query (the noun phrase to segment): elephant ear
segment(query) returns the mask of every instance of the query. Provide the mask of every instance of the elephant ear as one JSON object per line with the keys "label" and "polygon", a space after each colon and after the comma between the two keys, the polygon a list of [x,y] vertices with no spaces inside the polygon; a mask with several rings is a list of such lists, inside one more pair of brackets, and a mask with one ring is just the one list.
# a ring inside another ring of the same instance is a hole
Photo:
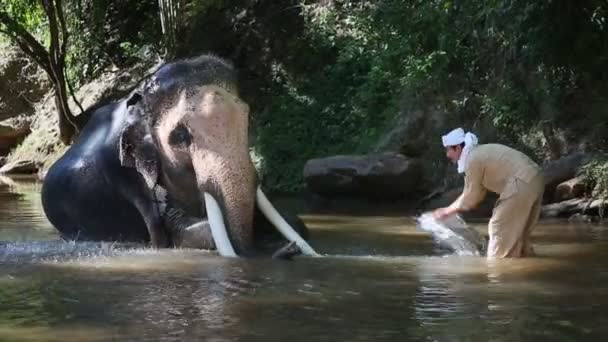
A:
{"label": "elephant ear", "polygon": [[151,132],[148,114],[143,110],[141,101],[142,97],[139,93],[135,93],[129,99],[126,104],[126,124],[120,136],[119,145],[119,154],[120,162],[123,167],[135,168],[143,177],[148,187],[152,188],[158,183],[159,169],[158,153]]}

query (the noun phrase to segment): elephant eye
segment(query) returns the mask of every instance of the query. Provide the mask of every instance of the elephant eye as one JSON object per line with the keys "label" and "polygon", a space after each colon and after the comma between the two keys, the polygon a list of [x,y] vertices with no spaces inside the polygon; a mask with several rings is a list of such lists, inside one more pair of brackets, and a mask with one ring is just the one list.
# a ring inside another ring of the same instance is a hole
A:
{"label": "elephant eye", "polygon": [[178,124],[169,135],[169,144],[176,146],[181,146],[186,147],[190,145],[192,140],[192,137],[187,127],[182,124]]}

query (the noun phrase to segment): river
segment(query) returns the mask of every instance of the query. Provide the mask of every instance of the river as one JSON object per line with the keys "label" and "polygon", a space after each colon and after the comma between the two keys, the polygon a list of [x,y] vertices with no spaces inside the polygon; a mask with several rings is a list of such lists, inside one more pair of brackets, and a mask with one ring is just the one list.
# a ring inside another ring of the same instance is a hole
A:
{"label": "river", "polygon": [[[300,215],[311,229],[311,245],[325,257],[317,258],[298,257],[293,261],[273,260],[269,258],[241,259],[220,258],[207,251],[129,248],[107,244],[62,242],[42,212],[38,182],[21,180],[0,186],[0,341],[392,341],[599,341],[608,331],[608,227],[569,223],[564,221],[542,221],[533,235],[537,257],[527,259],[488,261],[484,258],[449,255],[437,249],[428,235],[416,229],[414,221],[405,215],[353,215],[304,212]],[[485,222],[472,222],[476,228],[485,233]]]}

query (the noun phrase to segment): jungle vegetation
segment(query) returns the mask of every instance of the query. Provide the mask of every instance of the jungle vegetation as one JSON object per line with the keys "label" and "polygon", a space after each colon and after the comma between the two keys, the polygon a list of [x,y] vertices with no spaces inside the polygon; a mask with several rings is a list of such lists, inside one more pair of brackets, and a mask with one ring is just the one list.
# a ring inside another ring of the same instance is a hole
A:
{"label": "jungle vegetation", "polygon": [[[185,57],[209,51],[231,60],[240,72],[242,95],[252,107],[252,146],[261,159],[262,175],[267,186],[278,191],[298,191],[302,186],[302,167],[309,158],[338,154],[367,153],[390,128],[396,115],[407,115],[407,108],[431,103],[448,117],[468,127],[483,127],[496,133],[496,139],[524,146],[534,151],[536,159],[555,159],[565,152],[556,131],[573,144],[583,142],[602,152],[608,136],[608,4],[600,0],[549,0],[545,1],[495,0],[488,1],[412,0],[357,1],[351,0],[234,0],[0,0],[0,32],[3,39],[17,45],[47,72],[56,92],[63,142],[68,144],[86,120],[86,115],[74,114],[64,105],[72,90],[94,78],[105,68],[112,66],[126,68],[137,62]],[[586,173],[596,181],[598,194],[606,194],[608,162],[600,159],[588,167]]]}

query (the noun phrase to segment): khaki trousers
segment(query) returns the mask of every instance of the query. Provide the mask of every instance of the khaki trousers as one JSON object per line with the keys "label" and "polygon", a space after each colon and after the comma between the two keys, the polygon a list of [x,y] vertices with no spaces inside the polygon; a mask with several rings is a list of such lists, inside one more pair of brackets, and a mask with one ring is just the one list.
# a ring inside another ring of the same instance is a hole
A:
{"label": "khaki trousers", "polygon": [[530,237],[533,230],[538,221],[540,214],[544,189],[544,176],[540,174],[533,178],[529,183],[515,178],[508,183],[500,197],[497,201],[488,227],[489,239],[487,254],[487,258],[524,257],[534,255]]}

